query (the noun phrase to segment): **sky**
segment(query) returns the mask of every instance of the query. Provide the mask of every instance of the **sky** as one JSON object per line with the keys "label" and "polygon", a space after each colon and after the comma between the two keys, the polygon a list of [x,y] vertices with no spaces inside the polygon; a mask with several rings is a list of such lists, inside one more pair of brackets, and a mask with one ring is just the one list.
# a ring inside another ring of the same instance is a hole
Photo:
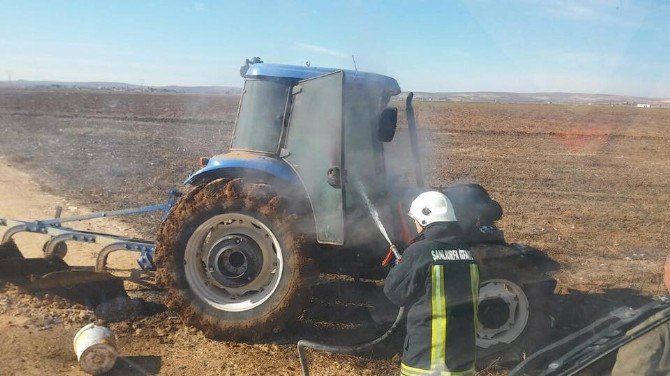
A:
{"label": "sky", "polygon": [[354,60],[358,69],[389,75],[397,79],[404,90],[458,92],[463,91],[550,92],[603,93],[670,98],[670,2],[645,0],[563,0],[381,1],[343,0],[326,2],[277,0],[257,1],[108,1],[24,1],[0,0],[0,80],[110,81],[149,85],[207,85],[242,86],[239,70],[245,59],[258,55],[266,62],[354,69]]}

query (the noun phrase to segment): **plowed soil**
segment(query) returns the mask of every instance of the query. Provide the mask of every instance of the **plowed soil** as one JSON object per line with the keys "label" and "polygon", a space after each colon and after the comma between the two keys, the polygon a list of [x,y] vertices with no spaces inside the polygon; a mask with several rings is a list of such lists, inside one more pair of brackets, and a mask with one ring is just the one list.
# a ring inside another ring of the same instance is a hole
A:
{"label": "plowed soil", "polygon": [[[670,110],[629,107],[421,102],[415,105],[422,136],[426,176],[432,187],[473,180],[485,186],[506,212],[500,224],[509,241],[527,243],[542,249],[564,265],[557,276],[564,310],[555,314],[560,329],[567,332],[595,319],[595,315],[621,304],[639,305],[653,295],[662,294],[661,267],[669,242],[670,194],[667,189],[670,178]],[[238,97],[217,95],[197,95],[15,90],[0,92],[0,202],[0,216],[36,218],[51,215],[54,204],[61,204],[71,213],[134,206],[162,201],[170,187],[179,187],[186,176],[197,168],[196,158],[226,152],[231,137]],[[296,324],[272,342],[252,344],[208,340],[196,330],[185,327],[171,311],[161,310],[109,326],[119,335],[119,350],[127,357],[115,367],[115,374],[299,374],[299,367],[293,343],[304,337],[343,343],[374,337],[376,330],[365,298],[379,292],[373,285],[358,285],[348,280],[322,278],[310,308]],[[32,296],[10,285],[2,285],[0,295],[0,374],[80,374],[71,347],[72,336],[80,326],[94,319],[90,310],[52,297]],[[395,374],[403,334],[399,334],[375,352],[356,356],[312,355],[313,374]],[[160,217],[144,216],[110,224],[91,224],[94,229],[154,238]],[[408,143],[403,123],[389,151],[397,165],[407,165],[408,156],[400,146]],[[162,292],[128,282],[130,294],[161,304]],[[93,265],[94,250],[70,251],[72,264]],[[28,241],[19,247],[38,253],[42,243]]]}

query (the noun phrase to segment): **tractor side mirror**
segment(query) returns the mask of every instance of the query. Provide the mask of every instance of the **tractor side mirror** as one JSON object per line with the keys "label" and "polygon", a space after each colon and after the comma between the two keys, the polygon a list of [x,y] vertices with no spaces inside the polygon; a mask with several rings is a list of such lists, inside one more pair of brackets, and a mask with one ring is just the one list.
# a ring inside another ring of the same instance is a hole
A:
{"label": "tractor side mirror", "polygon": [[389,142],[393,140],[396,131],[397,123],[397,108],[385,108],[382,112],[379,119],[378,132],[378,140],[382,142]]}

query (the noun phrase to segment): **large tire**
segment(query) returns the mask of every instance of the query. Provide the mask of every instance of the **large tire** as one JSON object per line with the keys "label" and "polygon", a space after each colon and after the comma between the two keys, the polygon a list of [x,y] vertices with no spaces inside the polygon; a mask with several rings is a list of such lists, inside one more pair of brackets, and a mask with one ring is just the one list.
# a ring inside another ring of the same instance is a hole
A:
{"label": "large tire", "polygon": [[[512,245],[478,245],[474,255],[480,256],[480,287],[479,322],[477,343],[478,347],[478,357],[484,361],[494,357],[502,364],[516,363],[539,348],[551,329],[551,309],[556,281],[550,274],[539,265],[531,263],[529,258],[516,252]],[[487,248],[483,253],[495,254],[499,257],[482,257],[482,247]]]}
{"label": "large tire", "polygon": [[179,314],[186,324],[202,329],[207,337],[243,340],[257,339],[279,331],[300,313],[311,286],[317,276],[310,253],[312,242],[309,236],[298,231],[300,218],[295,207],[289,208],[286,200],[276,194],[269,185],[242,179],[227,180],[219,179],[195,189],[179,201],[160,228],[156,250],[156,263],[158,271],[158,284],[168,289],[167,306]]}

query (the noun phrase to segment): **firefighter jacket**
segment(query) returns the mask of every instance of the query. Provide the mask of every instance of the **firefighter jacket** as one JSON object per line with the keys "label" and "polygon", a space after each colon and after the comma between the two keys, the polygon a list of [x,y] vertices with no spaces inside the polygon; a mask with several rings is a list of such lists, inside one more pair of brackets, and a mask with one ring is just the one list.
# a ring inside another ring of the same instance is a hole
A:
{"label": "firefighter jacket", "polygon": [[402,261],[390,271],[385,281],[384,291],[387,297],[396,305],[409,307],[407,318],[407,333],[404,345],[401,367],[401,375],[444,375],[465,376],[474,375],[476,325],[479,279],[479,271],[467,244],[463,240],[458,224],[454,222],[441,222],[428,226],[416,240],[405,250]]}

